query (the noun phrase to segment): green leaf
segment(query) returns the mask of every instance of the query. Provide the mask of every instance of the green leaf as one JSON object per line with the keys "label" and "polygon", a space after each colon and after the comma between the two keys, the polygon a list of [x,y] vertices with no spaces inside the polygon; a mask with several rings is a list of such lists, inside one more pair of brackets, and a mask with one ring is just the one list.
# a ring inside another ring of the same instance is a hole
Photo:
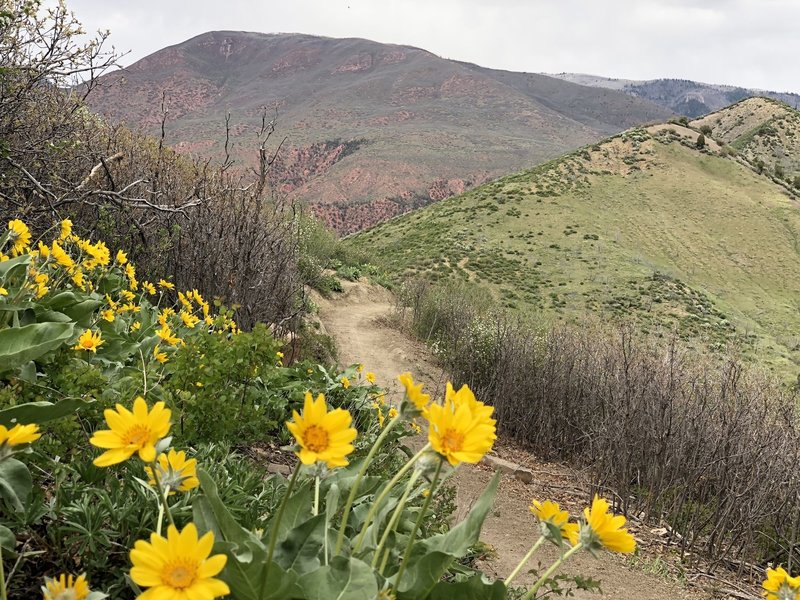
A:
{"label": "green leaf", "polygon": [[74,325],[65,323],[34,323],[23,327],[0,330],[0,372],[7,372],[23,365],[30,361],[35,360],[64,344],[73,334]]}
{"label": "green leaf", "polygon": [[488,582],[484,581],[482,574],[477,574],[468,580],[463,582],[453,584],[444,582],[437,583],[430,595],[429,600],[505,600],[507,597],[507,591],[505,585],[500,581]]}
{"label": "green leaf", "polygon": [[[296,490],[288,500],[280,523],[277,536],[278,541],[285,539],[289,534],[289,532],[309,519],[312,515],[312,497],[311,482],[309,481],[301,485]],[[274,525],[271,519],[269,530]],[[264,535],[269,536],[269,532]]]}
{"label": "green leaf", "polygon": [[16,538],[13,532],[7,527],[0,525],[0,547],[2,547],[5,556],[7,556],[11,553],[15,552],[16,544]]}
{"label": "green leaf", "polygon": [[454,560],[464,556],[472,545],[478,541],[482,525],[493,503],[500,477],[498,471],[481,495],[465,519],[446,533],[433,536],[416,544],[402,580],[399,584],[398,600],[414,600],[427,597]]}
{"label": "green leaf", "polygon": [[319,568],[320,564],[320,551],[323,547],[326,525],[326,515],[317,515],[289,532],[285,540],[276,547],[274,560],[286,570],[292,570],[302,575]]}
{"label": "green leaf", "polygon": [[32,480],[30,472],[25,464],[13,458],[6,458],[0,462],[0,497],[7,501],[12,508],[18,512],[24,511],[31,493],[32,487]]}
{"label": "green leaf", "polygon": [[39,424],[73,414],[78,410],[95,402],[93,399],[67,398],[54,403],[43,401],[26,403],[0,410],[0,424],[8,427],[17,423],[26,424],[35,423]]}
{"label": "green leaf", "polygon": [[223,552],[229,557],[224,569],[219,576],[228,584],[231,590],[231,597],[240,600],[288,600],[300,597],[300,589],[297,584],[298,575],[292,571],[286,571],[273,561],[266,580],[262,582],[266,561],[266,549],[260,546],[251,546],[250,561],[241,561],[233,551],[233,544],[229,542],[219,542],[214,545],[215,552]]}
{"label": "green leaf", "polygon": [[330,564],[304,576],[300,581],[304,600],[374,600],[378,593],[378,587],[374,572],[368,565],[356,559],[338,556],[333,558]]}
{"label": "green leaf", "polygon": [[196,496],[192,504],[194,520],[201,532],[213,531],[217,540],[224,540],[245,548],[246,542],[264,548],[258,537],[238,524],[220,498],[218,492],[216,484],[207,472],[201,469],[197,473],[204,495]]}
{"label": "green leaf", "polygon": [[26,268],[31,260],[30,254],[25,254],[0,263],[0,279],[6,280],[4,279],[9,276],[13,270]]}

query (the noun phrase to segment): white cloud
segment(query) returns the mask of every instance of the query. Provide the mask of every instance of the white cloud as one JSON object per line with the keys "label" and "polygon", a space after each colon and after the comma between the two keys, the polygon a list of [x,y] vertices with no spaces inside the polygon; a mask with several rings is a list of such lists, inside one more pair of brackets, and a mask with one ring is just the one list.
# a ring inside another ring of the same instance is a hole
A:
{"label": "white cloud", "polygon": [[132,50],[124,64],[208,30],[228,29],[267,32],[298,32],[336,37],[362,37],[382,42],[419,46],[447,58],[463,60],[495,68],[536,72],[576,71],[632,79],[679,77],[718,83],[800,92],[800,71],[794,63],[800,52],[800,35],[796,34],[800,17],[800,3],[795,0],[525,0],[410,0],[399,2],[368,0],[295,0],[289,3],[266,0],[197,0],[191,3],[174,0],[103,1],[99,0],[68,0],[68,4],[90,29],[112,29],[112,41],[119,50]]}

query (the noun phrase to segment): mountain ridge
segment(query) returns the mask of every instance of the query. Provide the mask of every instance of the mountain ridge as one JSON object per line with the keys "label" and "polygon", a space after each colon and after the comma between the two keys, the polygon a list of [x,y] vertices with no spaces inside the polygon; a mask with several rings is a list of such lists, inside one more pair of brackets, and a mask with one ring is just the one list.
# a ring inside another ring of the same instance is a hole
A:
{"label": "mountain ridge", "polygon": [[568,73],[549,74],[552,77],[582,85],[620,91],[636,97],[644,98],[690,118],[698,118],[750,97],[767,97],[784,102],[796,109],[800,105],[800,94],[789,92],[781,92],[723,84],[713,84],[678,78],[660,78],[649,80],[640,80],[612,78],[582,73]]}
{"label": "mountain ridge", "polygon": [[262,34],[250,32],[221,31],[204,33],[145,57],[121,72],[106,75],[89,97],[89,106],[112,120],[156,133],[160,130],[162,92],[167,96],[167,143],[181,151],[208,156],[223,152],[225,115],[231,113],[232,156],[241,167],[253,166],[253,147],[264,106],[277,110],[279,133],[289,138],[274,167],[273,182],[284,194],[307,201],[318,216],[345,234],[459,192],[508,172],[546,160],[639,123],[662,121],[673,113],[655,104],[619,93],[577,86],[537,74],[503,72],[443,59],[423,49],[354,38],[337,39],[301,34]]}

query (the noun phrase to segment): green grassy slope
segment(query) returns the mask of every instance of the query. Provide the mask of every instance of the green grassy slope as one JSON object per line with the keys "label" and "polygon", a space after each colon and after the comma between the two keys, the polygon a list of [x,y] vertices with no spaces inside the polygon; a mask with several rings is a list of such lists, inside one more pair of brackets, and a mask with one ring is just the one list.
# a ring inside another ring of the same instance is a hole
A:
{"label": "green grassy slope", "polygon": [[395,276],[423,273],[434,279],[463,278],[490,289],[507,307],[539,311],[554,318],[573,319],[589,311],[612,316],[634,316],[645,330],[657,333],[677,329],[685,339],[715,350],[737,339],[748,355],[758,358],[783,375],[794,376],[800,356],[800,210],[785,190],[710,147],[701,152],[693,147],[692,131],[667,126],[631,131],[553,162],[491,183],[353,236],[345,242],[369,252]]}

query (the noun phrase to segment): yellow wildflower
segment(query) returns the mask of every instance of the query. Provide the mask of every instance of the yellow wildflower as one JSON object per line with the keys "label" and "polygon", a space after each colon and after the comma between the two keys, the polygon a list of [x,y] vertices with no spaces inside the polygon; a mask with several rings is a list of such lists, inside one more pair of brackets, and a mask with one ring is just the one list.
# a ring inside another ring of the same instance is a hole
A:
{"label": "yellow wildflower", "polygon": [[635,538],[623,527],[626,521],[624,517],[609,512],[609,503],[595,494],[591,508],[584,509],[584,522],[580,534],[580,540],[588,550],[594,550],[604,547],[612,552],[631,553],[637,548]]}
{"label": "yellow wildflower", "polygon": [[74,261],[67,253],[58,243],[58,241],[53,241],[52,246],[51,254],[58,264],[68,269],[74,268]]}
{"label": "yellow wildflower", "polygon": [[163,341],[169,345],[176,345],[182,342],[181,339],[174,335],[170,327],[167,323],[164,323],[160,329],[155,332]]}
{"label": "yellow wildflower", "polygon": [[349,412],[340,408],[329,412],[323,395],[319,394],[315,401],[310,393],[306,392],[302,415],[293,410],[293,421],[287,422],[287,427],[301,448],[296,453],[302,463],[308,465],[318,462],[325,462],[329,468],[345,466],[349,463],[346,458],[354,449],[352,443],[358,433],[351,426],[352,418]]}
{"label": "yellow wildflower", "polygon": [[175,314],[175,312],[172,308],[166,307],[160,311],[158,318],[158,323],[163,326],[166,325],[167,321],[169,317]]}
{"label": "yellow wildflower", "polygon": [[188,295],[184,294],[185,293],[178,291],[178,298],[181,303],[186,309],[190,311],[194,310],[191,298],[191,292],[187,292]]}
{"label": "yellow wildflower", "polygon": [[153,351],[153,356],[159,363],[163,364],[167,362],[168,358],[167,354],[160,349],[160,344],[156,344]]}
{"label": "yellow wildflower", "polygon": [[180,314],[181,319],[184,325],[189,328],[193,328],[200,322],[199,318],[185,311],[181,311]]}
{"label": "yellow wildflower", "polygon": [[0,446],[13,446],[31,443],[42,437],[37,424],[28,424],[26,425],[18,424],[9,429],[4,426],[0,425]]}
{"label": "yellow wildflower", "polygon": [[160,279],[158,283],[158,284],[161,288],[171,290],[175,288],[174,284],[167,281],[163,279]]}
{"label": "yellow wildflower", "polygon": [[422,392],[423,384],[415,385],[412,376],[409,371],[398,376],[398,379],[404,387],[408,398],[417,410],[424,413],[430,401],[430,395]]}
{"label": "yellow wildflower", "polygon": [[114,322],[115,318],[115,313],[114,311],[110,309],[106,309],[101,312],[101,317],[108,322]]}
{"label": "yellow wildflower", "polygon": [[60,233],[59,238],[61,241],[66,240],[70,236],[72,232],[73,224],[70,219],[63,219],[60,224]]}
{"label": "yellow wildflower", "polygon": [[376,378],[375,374],[371,372],[368,372],[365,374],[365,378],[369,383],[374,384],[376,380]]}
{"label": "yellow wildflower", "polygon": [[782,600],[789,598],[796,600],[800,595],[800,577],[791,577],[788,572],[780,566],[776,568],[768,568],[766,575],[767,579],[762,583],[762,587],[765,591],[766,600]]}
{"label": "yellow wildflower", "polygon": [[383,413],[381,405],[375,402],[371,406],[376,410],[376,414],[378,421],[380,427],[383,428],[385,421],[385,417]]}
{"label": "yellow wildflower", "polygon": [[346,376],[342,376],[340,382],[341,380],[342,387],[347,390],[350,386],[350,380]]}
{"label": "yellow wildflower", "polygon": [[48,258],[50,254],[50,250],[48,246],[43,243],[44,242],[39,241],[38,246],[38,251],[37,249],[38,254],[41,258],[46,259]]}
{"label": "yellow wildflower", "polygon": [[[128,262],[127,254],[123,251],[122,250],[118,250],[116,254],[115,260],[118,265],[123,266],[127,264]],[[134,274],[135,276],[135,271]]]}
{"label": "yellow wildflower", "polygon": [[9,239],[12,243],[12,255],[17,256],[23,253],[29,248],[31,240],[31,234],[26,224],[17,218],[9,222],[8,227],[10,234]]}
{"label": "yellow wildflower", "polygon": [[75,578],[71,574],[69,575],[63,573],[57,578],[45,578],[45,586],[41,586],[44,600],[85,600],[90,592],[88,584],[83,574]]}
{"label": "yellow wildflower", "polygon": [[138,331],[141,327],[141,322],[137,321],[136,321],[132,323],[131,327],[131,331]]}
{"label": "yellow wildflower", "polygon": [[2,287],[0,287],[0,296],[7,296],[8,294],[8,292],[6,288]]}
{"label": "yellow wildflower", "polygon": [[143,281],[141,285],[143,290],[145,291],[150,295],[154,295],[156,294],[156,290],[155,286],[151,283],[147,281]]}
{"label": "yellow wildflower", "polygon": [[445,398],[444,405],[432,404],[428,407],[426,415],[429,421],[429,440],[434,450],[454,466],[464,462],[475,464],[479,462],[491,448],[496,437],[495,422],[491,417],[493,407],[483,410],[483,404],[476,401],[480,406],[474,409],[465,402],[456,403],[455,395]]}
{"label": "yellow wildflower", "polygon": [[[158,456],[156,463],[158,479],[163,488],[169,488],[171,496],[176,491],[184,492],[199,486],[199,481],[196,474],[197,459],[187,459],[184,451],[177,452],[172,448],[168,454],[162,453]],[[156,485],[151,467],[144,467],[149,479],[148,483],[152,486]]]}
{"label": "yellow wildflower", "polygon": [[393,418],[397,417],[398,413],[397,409],[393,406],[389,408],[388,415],[389,419],[395,419]]}
{"label": "yellow wildflower", "polygon": [[79,337],[77,344],[72,349],[89,351],[96,353],[97,350],[104,342],[101,337],[101,333],[92,331],[88,329]]}
{"label": "yellow wildflower", "polygon": [[559,504],[548,500],[542,503],[537,500],[533,500],[529,509],[536,517],[542,525],[542,534],[556,543],[560,543],[560,539],[556,540],[552,540],[551,535],[551,530],[547,527],[546,522],[554,525],[560,529],[561,538],[566,539],[574,546],[578,543],[579,533],[579,525],[576,523],[569,523],[569,512],[561,510]]}
{"label": "yellow wildflower", "polygon": [[136,453],[143,462],[153,462],[156,457],[156,445],[160,439],[166,436],[170,428],[171,411],[165,407],[165,402],[157,402],[150,411],[143,397],[138,397],[134,400],[132,413],[120,404],[116,404],[116,410],[108,409],[104,411],[105,419],[110,429],[97,431],[90,440],[91,445],[108,450],[94,460],[96,466],[104,467],[123,462]]}
{"label": "yellow wildflower", "polygon": [[84,274],[82,270],[79,267],[73,274],[71,278],[73,282],[77,287],[83,291],[87,290],[86,289],[86,282]]}
{"label": "yellow wildflower", "polygon": [[150,541],[137,540],[130,554],[131,563],[130,578],[141,587],[150,588],[140,596],[153,600],[179,599],[186,600],[209,600],[230,594],[230,589],[224,581],[215,578],[225,567],[228,556],[221,554],[210,556],[214,542],[214,534],[210,531],[198,539],[197,527],[192,523],[188,523],[181,532],[173,524],[168,527],[166,538],[156,533],[151,534]]}

